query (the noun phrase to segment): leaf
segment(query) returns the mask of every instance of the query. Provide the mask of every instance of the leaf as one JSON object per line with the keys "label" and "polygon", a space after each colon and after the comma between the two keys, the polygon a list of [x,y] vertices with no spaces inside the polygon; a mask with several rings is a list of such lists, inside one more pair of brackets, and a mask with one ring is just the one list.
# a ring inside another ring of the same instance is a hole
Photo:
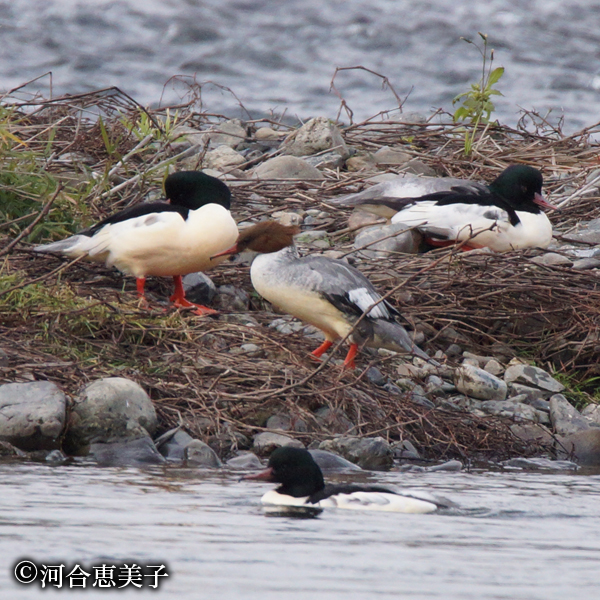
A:
{"label": "leaf", "polygon": [[490,87],[497,83],[503,75],[505,70],[504,67],[498,67],[491,71],[491,72],[488,77],[488,82],[486,87]]}

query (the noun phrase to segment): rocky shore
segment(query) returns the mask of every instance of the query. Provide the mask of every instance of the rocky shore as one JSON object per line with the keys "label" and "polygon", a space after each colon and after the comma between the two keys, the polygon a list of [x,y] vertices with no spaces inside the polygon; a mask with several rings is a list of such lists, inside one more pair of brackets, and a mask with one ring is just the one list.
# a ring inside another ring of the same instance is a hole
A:
{"label": "rocky shore", "polygon": [[[339,369],[343,352],[334,347],[319,367],[306,356],[322,339],[318,330],[275,312],[254,293],[247,277],[251,256],[243,255],[207,274],[190,274],[184,281],[189,298],[220,310],[219,316],[202,318],[165,308],[162,282],[151,283],[155,307],[145,311],[135,303],[134,282],[104,268],[79,262],[64,270],[59,258],[31,256],[28,242],[39,241],[29,236],[10,246],[21,230],[17,220],[0,232],[0,250],[7,247],[5,275],[0,281],[1,314],[0,367],[0,455],[58,463],[90,456],[101,465],[182,464],[201,467],[251,467],[281,444],[309,447],[324,465],[345,469],[433,468],[430,462],[452,469],[480,460],[503,464],[569,468],[600,464],[600,410],[594,378],[598,371],[600,244],[600,172],[594,168],[595,147],[586,140],[499,129],[480,141],[477,157],[464,157],[456,127],[430,124],[422,115],[345,127],[319,116],[294,129],[274,122],[201,118],[189,108],[187,117],[164,137],[148,134],[142,141],[121,137],[120,159],[111,163],[94,122],[81,140],[67,144],[58,124],[53,142],[57,147],[48,168],[66,188],[62,198],[90,183],[109,162],[105,184],[83,195],[85,211],[76,212],[73,230],[128,203],[157,197],[165,170],[200,169],[226,180],[234,196],[232,213],[241,228],[268,216],[303,228],[297,239],[300,250],[346,259],[365,272],[405,315],[415,339],[441,366],[385,350],[366,350],[355,374]],[[420,236],[363,211],[338,208],[329,201],[401,173],[470,176],[487,180],[513,160],[542,167],[554,204],[563,202],[564,210],[552,217],[556,236],[551,248],[498,255],[481,251],[460,254],[451,249],[419,254]],[[37,122],[17,122],[13,133],[24,138],[54,115],[43,105]],[[552,161],[545,149],[554,148]]]}

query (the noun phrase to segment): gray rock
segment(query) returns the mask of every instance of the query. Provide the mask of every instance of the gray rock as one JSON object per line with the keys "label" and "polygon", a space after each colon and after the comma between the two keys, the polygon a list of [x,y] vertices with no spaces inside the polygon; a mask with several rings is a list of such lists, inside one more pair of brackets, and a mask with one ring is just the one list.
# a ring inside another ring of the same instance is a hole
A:
{"label": "gray rock", "polygon": [[298,243],[313,244],[317,240],[324,240],[328,238],[327,232],[322,230],[308,230],[300,233],[295,238]]}
{"label": "gray rock", "polygon": [[218,456],[227,456],[241,449],[248,449],[251,444],[250,440],[244,435],[234,430],[225,430],[213,435],[210,435],[207,440],[208,445],[213,449]]}
{"label": "gray rock", "polygon": [[489,373],[495,376],[500,376],[504,372],[504,368],[499,361],[495,360],[496,359],[492,359],[487,361],[484,365],[483,369]]}
{"label": "gray rock", "polygon": [[540,457],[532,458],[526,458],[518,457],[499,463],[504,466],[509,467],[530,470],[554,470],[559,471],[572,470],[576,470],[579,468],[577,464],[569,461],[562,461],[552,460]]}
{"label": "gray rock", "polygon": [[262,163],[253,170],[253,177],[261,180],[282,179],[317,180],[321,180],[325,178],[319,170],[300,158],[292,156],[279,156],[270,159]]}
{"label": "gray rock", "polygon": [[511,424],[510,428],[511,432],[518,438],[524,442],[551,447],[553,445],[554,439],[550,431],[545,426],[538,423],[527,422]]}
{"label": "gray rock", "polygon": [[567,257],[557,253],[549,252],[540,256],[532,257],[531,262],[541,265],[550,266],[567,266],[573,264],[573,261]]}
{"label": "gray rock", "polygon": [[437,177],[437,172],[422,161],[418,159],[411,159],[400,169],[404,172],[415,175],[420,175],[432,177]]}
{"label": "gray rock", "polygon": [[286,226],[301,225],[303,221],[303,216],[295,212],[287,211],[276,211],[271,214],[271,218],[278,221],[282,224]]}
{"label": "gray rock", "polygon": [[194,439],[187,444],[184,453],[184,459],[188,465],[199,466],[214,468],[218,468],[222,467],[222,463],[212,448],[205,443],[196,439]]}
{"label": "gray rock", "polygon": [[26,458],[28,455],[28,453],[5,441],[0,441],[0,457],[7,457],[16,456],[22,458]]}
{"label": "gray rock", "polygon": [[421,457],[416,447],[408,440],[403,440],[392,445],[395,460],[396,459],[405,459],[416,460],[421,458]]}
{"label": "gray rock", "polygon": [[528,386],[516,383],[509,383],[508,387],[510,395],[524,395],[527,399],[527,403],[532,403],[539,400],[547,401],[552,394],[551,392]]}
{"label": "gray rock", "polygon": [[171,430],[162,435],[154,442],[159,452],[168,460],[173,460],[180,461],[184,460],[186,447],[194,440],[188,433],[178,428]]}
{"label": "gray rock", "polygon": [[248,293],[242,289],[232,285],[224,285],[218,287],[218,293],[213,305],[220,310],[236,312],[248,312],[250,299]]}
{"label": "gray rock", "polygon": [[367,212],[359,207],[355,207],[348,219],[348,230],[355,231],[368,227],[372,227],[376,225],[385,225],[388,220],[371,212]]}
{"label": "gray rock", "polygon": [[304,445],[299,441],[288,436],[273,432],[261,432],[254,437],[253,448],[257,454],[262,455],[260,456],[270,455],[273,450],[279,447],[288,446],[300,448],[304,448]]}
{"label": "gray rock", "polygon": [[183,287],[185,292],[186,298],[191,302],[207,306],[209,306],[217,293],[217,289],[214,283],[208,276],[201,272],[195,272],[187,275],[182,278]]}
{"label": "gray rock", "polygon": [[354,245],[354,249],[363,248],[359,254],[370,259],[383,258],[389,258],[391,252],[414,254],[418,253],[419,245],[422,239],[421,234],[414,230],[410,230],[405,224],[398,223],[387,225],[375,226],[362,229],[355,238]]}
{"label": "gray rock", "polygon": [[211,131],[206,134],[210,142],[210,146],[215,148],[224,145],[235,148],[244,142],[247,135],[246,129],[242,121],[238,119],[232,119],[230,120],[224,121],[215,126]]}
{"label": "gray rock", "polygon": [[91,442],[89,452],[101,466],[145,466],[165,463],[165,459],[157,450],[150,436],[146,435],[140,437],[110,442]]}
{"label": "gray rock", "polygon": [[530,365],[522,364],[515,364],[510,366],[505,370],[504,379],[507,383],[518,383],[526,385],[532,385],[544,390],[555,393],[560,392],[564,390],[564,386],[553,378],[544,370]]}
{"label": "gray rock", "polygon": [[563,236],[566,240],[570,241],[594,244],[600,244],[600,217],[587,222],[582,222],[578,224],[574,231],[568,233]]}
{"label": "gray rock", "polygon": [[587,466],[596,466],[600,465],[600,429],[596,428],[590,428],[590,429],[579,431],[566,436],[559,440],[560,444],[557,447],[557,455],[560,457],[566,457],[575,459],[579,464]]}
{"label": "gray rock", "polygon": [[330,120],[324,117],[317,117],[311,119],[296,131],[289,136],[284,143],[284,147],[287,154],[294,156],[310,156],[325,151],[334,151],[345,158],[349,155],[349,151],[345,142],[337,126]]}
{"label": "gray rock", "polygon": [[354,424],[350,421],[345,413],[340,409],[333,409],[329,407],[321,407],[315,411],[315,416],[318,423],[327,431],[331,433],[346,433],[354,429]]}
{"label": "gray rock", "polygon": [[503,401],[507,395],[507,386],[506,382],[480,368],[470,365],[462,365],[456,369],[454,376],[454,382],[458,391],[468,396],[483,400],[492,400]]}
{"label": "gray rock", "polygon": [[367,379],[372,383],[378,386],[383,386],[387,383],[387,379],[381,372],[378,368],[372,366],[367,369],[366,375]]}
{"label": "gray rock", "polygon": [[243,164],[247,161],[243,155],[226,145],[222,145],[206,153],[204,160],[204,165],[206,168],[210,168],[218,170],[226,170]]}
{"label": "gray rock", "polygon": [[537,411],[530,406],[520,402],[516,402],[509,400],[504,401],[487,401],[482,403],[480,409],[487,414],[511,418],[517,421],[527,421],[540,422],[540,418]]}
{"label": "gray rock", "polygon": [[378,165],[402,165],[408,163],[412,158],[409,153],[399,150],[393,149],[387,146],[383,146],[376,151],[373,156]]}
{"label": "gray rock", "polygon": [[62,392],[54,383],[47,381],[36,381],[25,383],[11,383],[0,386],[0,440],[7,442],[23,450],[48,450],[58,448],[60,444],[60,438],[65,426],[67,401],[65,396]]}
{"label": "gray rock", "polygon": [[451,460],[446,462],[439,465],[435,465],[430,467],[426,467],[425,471],[431,472],[442,471],[453,472],[457,472],[462,470],[462,463],[457,460]]}
{"label": "gray rock", "polygon": [[309,451],[315,461],[323,471],[331,472],[350,471],[357,471],[362,469],[359,466],[334,453],[325,450],[317,449],[309,449]]}
{"label": "gray rock", "polygon": [[331,152],[326,152],[311,156],[305,156],[303,159],[309,164],[317,168],[324,169],[337,169],[344,166],[344,156],[335,151]]}
{"label": "gray rock", "polygon": [[254,453],[246,452],[247,453],[242,453],[237,456],[230,458],[226,463],[227,466],[234,469],[245,469],[252,470],[261,468],[262,464],[258,457]]}
{"label": "gray rock", "polygon": [[430,400],[423,395],[412,392],[409,395],[410,399],[415,403],[428,409],[432,409],[435,408],[435,404]]}
{"label": "gray rock", "polygon": [[600,426],[600,404],[589,404],[580,412],[592,425],[596,426]]}
{"label": "gray rock", "polygon": [[572,266],[572,269],[577,270],[586,270],[595,269],[600,267],[600,258],[591,257],[589,258],[583,258],[575,261]]}
{"label": "gray rock", "polygon": [[559,435],[565,436],[590,428],[588,421],[582,416],[576,408],[572,406],[562,394],[555,394],[550,399],[550,416],[555,432]]}
{"label": "gray rock", "polygon": [[146,392],[137,383],[124,378],[112,377],[98,380],[85,387],[76,399],[69,420],[68,427],[64,442],[65,449],[72,454],[87,454],[90,444],[97,442],[105,443],[143,437],[147,433],[152,434],[157,428],[157,419],[155,409]]}
{"label": "gray rock", "polygon": [[380,437],[367,438],[349,437],[340,437],[330,440],[326,440],[320,444],[319,449],[325,450],[339,454],[364,469],[375,470],[382,470],[389,469],[393,464],[393,450],[386,440]]}
{"label": "gray rock", "polygon": [[280,413],[273,415],[267,419],[266,426],[267,429],[285,431],[308,432],[308,427],[305,421],[298,417],[285,413]]}

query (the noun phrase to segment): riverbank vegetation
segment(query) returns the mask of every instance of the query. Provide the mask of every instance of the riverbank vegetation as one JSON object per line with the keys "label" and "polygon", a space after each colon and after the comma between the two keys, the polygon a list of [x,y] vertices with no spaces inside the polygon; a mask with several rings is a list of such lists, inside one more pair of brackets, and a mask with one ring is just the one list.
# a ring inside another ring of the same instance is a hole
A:
{"label": "riverbank vegetation", "polygon": [[[380,435],[391,440],[412,439],[430,458],[508,457],[528,453],[528,444],[511,433],[508,419],[427,407],[408,400],[373,381],[368,368],[375,365],[387,380],[398,380],[396,357],[390,354],[364,354],[356,372],[342,372],[333,362],[344,355],[341,350],[320,366],[306,358],[316,344],[298,331],[283,333],[269,326],[277,316],[252,290],[246,265],[226,264],[209,273],[217,286],[233,286],[249,293],[249,310],[222,310],[220,316],[204,318],[168,307],[169,281],[149,280],[150,308],[138,305],[134,280],[102,266],[32,254],[32,244],[68,236],[115,211],[160,194],[166,173],[185,168],[204,168],[210,137],[228,119],[208,112],[198,90],[178,106],[149,110],[116,88],[90,93],[51,99],[4,97],[0,112],[0,382],[50,379],[72,394],[90,381],[104,376],[126,376],[142,384],[153,399],[164,429],[181,423],[197,438],[219,437],[226,448],[243,447],[246,438],[265,428],[266,418],[281,410],[308,423],[308,431],[292,433],[304,442],[323,439],[341,431],[334,419],[328,424],[314,418],[314,410],[325,406],[341,410],[354,424],[353,435]],[[579,406],[599,400],[600,310],[599,269],[579,270],[564,264],[537,264],[529,260],[544,253],[536,249],[499,255],[442,249],[420,255],[395,256],[385,261],[363,258],[359,266],[383,292],[394,290],[390,299],[424,338],[430,355],[456,344],[467,351],[505,361],[517,356],[564,378]],[[544,171],[546,195],[562,209],[550,215],[559,242],[582,222],[600,218],[597,126],[566,136],[535,114],[525,113],[516,128],[455,122],[441,112],[430,119],[404,120],[402,113],[392,119],[339,125],[345,142],[357,156],[366,156],[385,146],[408,154],[434,174],[490,181],[510,163],[526,163]],[[321,167],[323,180],[258,180],[249,176],[250,169],[281,152],[281,141],[296,128],[279,120],[244,116],[245,137],[238,147],[246,161],[224,169],[234,197],[232,212],[237,222],[257,221],[275,211],[318,210],[328,215],[317,225],[334,249],[351,256],[353,235],[348,225],[348,211],[332,207],[332,198],[359,190],[374,173],[401,171],[400,165],[374,165],[372,170],[350,170],[346,165]],[[266,126],[276,133],[269,141],[256,134]],[[573,242],[579,249],[592,249],[594,242]],[[470,137],[470,152],[465,154],[465,129]],[[250,344],[257,348],[249,354],[238,350]]]}

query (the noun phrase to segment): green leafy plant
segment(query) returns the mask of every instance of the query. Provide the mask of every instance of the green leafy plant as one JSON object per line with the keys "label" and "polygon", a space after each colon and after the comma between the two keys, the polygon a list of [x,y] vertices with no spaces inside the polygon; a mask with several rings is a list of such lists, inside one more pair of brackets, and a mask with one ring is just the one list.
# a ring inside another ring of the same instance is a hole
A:
{"label": "green leafy plant", "polygon": [[493,49],[488,51],[488,35],[478,32],[483,42],[483,47],[469,39],[461,38],[466,42],[475,46],[482,57],[482,73],[480,81],[471,85],[471,89],[456,96],[452,101],[453,105],[460,103],[453,116],[455,122],[468,121],[473,125],[472,132],[465,132],[465,154],[470,155],[476,133],[480,124],[488,124],[495,107],[491,100],[492,96],[502,96],[501,92],[494,87],[504,74],[504,67],[492,68],[494,57]]}

